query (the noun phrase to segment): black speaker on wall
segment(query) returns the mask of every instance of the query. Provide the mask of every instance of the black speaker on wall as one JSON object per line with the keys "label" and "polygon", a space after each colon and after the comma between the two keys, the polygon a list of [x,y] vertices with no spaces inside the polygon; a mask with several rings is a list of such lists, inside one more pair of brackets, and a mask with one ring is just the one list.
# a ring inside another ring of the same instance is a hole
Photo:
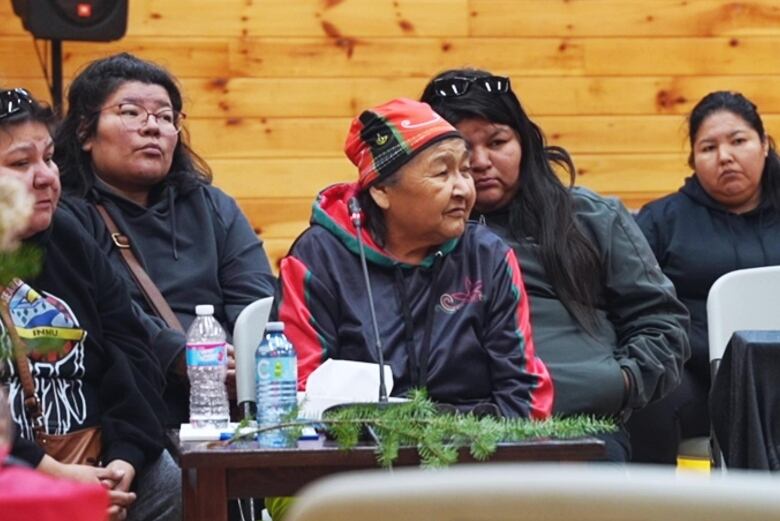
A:
{"label": "black speaker on wall", "polygon": [[37,38],[41,39],[71,41],[108,41],[120,39],[124,36],[127,26],[128,0],[11,0],[15,14],[22,19],[24,28]]}

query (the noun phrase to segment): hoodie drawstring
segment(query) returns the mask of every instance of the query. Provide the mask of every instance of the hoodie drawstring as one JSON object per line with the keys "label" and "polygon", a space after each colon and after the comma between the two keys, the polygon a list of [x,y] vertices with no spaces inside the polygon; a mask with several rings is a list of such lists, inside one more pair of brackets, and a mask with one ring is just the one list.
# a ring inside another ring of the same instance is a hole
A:
{"label": "hoodie drawstring", "polygon": [[764,221],[765,212],[759,208],[758,233],[758,241],[762,251],[763,258],[763,262],[762,266],[769,266],[770,262],[769,258],[764,241],[764,235],[763,231]]}
{"label": "hoodie drawstring", "polygon": [[394,270],[394,277],[404,321],[404,329],[405,347],[409,361],[410,377],[411,384],[419,388],[426,388],[433,325],[434,321],[435,308],[437,303],[436,294],[436,288],[442,263],[443,255],[441,251],[437,251],[434,257],[430,290],[430,295],[426,307],[425,323],[421,349],[418,357],[415,347],[414,336],[414,323],[405,289],[402,268],[397,264]]}
{"label": "hoodie drawstring", "polygon": [[169,188],[168,190],[168,194],[170,217],[170,226],[171,240],[173,256],[174,260],[178,260],[177,239],[177,231],[175,209],[175,198],[173,189]]}
{"label": "hoodie drawstring", "polygon": [[404,321],[404,333],[405,347],[409,362],[410,374],[412,385],[419,380],[419,371],[417,363],[417,359],[414,347],[414,334],[413,321],[405,288],[401,266],[396,265],[394,269],[394,276],[396,289],[397,289]]}
{"label": "hoodie drawstring", "polygon": [[736,232],[734,229],[731,215],[725,213],[725,218],[726,222],[729,232],[729,242],[732,247],[733,252],[735,257],[735,265],[738,269],[743,267],[742,265],[736,238]]}
{"label": "hoodie drawstring", "polygon": [[422,388],[426,387],[427,381],[428,365],[430,353],[431,342],[434,314],[437,301],[435,297],[437,283],[443,256],[442,251],[437,251],[434,257],[430,291],[426,312],[425,327],[419,364],[418,387]]}

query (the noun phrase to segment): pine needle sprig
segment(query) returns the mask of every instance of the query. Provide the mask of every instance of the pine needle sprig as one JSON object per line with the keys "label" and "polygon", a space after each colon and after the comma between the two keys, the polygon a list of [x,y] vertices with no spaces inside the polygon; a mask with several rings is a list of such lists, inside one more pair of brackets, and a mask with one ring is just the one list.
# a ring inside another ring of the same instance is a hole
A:
{"label": "pine needle sprig", "polygon": [[[346,407],[327,413],[318,423],[325,426],[340,448],[346,450],[354,448],[369,429],[375,438],[377,461],[382,467],[391,467],[403,447],[415,447],[423,467],[444,467],[457,462],[460,448],[467,447],[472,458],[482,461],[490,458],[500,442],[515,442],[538,438],[559,439],[575,438],[611,432],[617,429],[614,421],[587,416],[555,417],[542,421],[513,418],[479,417],[472,414],[457,414],[450,411],[443,411],[428,398],[424,389],[411,392],[409,402],[393,404],[385,407],[374,404]],[[289,420],[279,425],[255,430],[255,432],[276,428],[300,427],[314,422],[299,420]],[[244,437],[248,434],[244,430],[240,437]],[[240,438],[237,434],[231,441]]]}
{"label": "pine needle sprig", "polygon": [[344,408],[326,416],[323,421],[341,448],[351,448],[358,444],[363,427],[370,426],[378,437],[377,452],[379,464],[389,467],[397,457],[400,446],[416,446],[423,466],[432,467],[446,466],[456,462],[460,447],[468,447],[472,457],[478,460],[488,459],[495,451],[499,442],[513,442],[537,438],[549,438],[560,439],[581,437],[614,431],[616,427],[613,421],[586,416],[575,416],[564,418],[553,418],[543,421],[474,416],[470,414],[456,414],[440,411],[421,389],[411,393],[409,401],[384,408],[373,405]]}

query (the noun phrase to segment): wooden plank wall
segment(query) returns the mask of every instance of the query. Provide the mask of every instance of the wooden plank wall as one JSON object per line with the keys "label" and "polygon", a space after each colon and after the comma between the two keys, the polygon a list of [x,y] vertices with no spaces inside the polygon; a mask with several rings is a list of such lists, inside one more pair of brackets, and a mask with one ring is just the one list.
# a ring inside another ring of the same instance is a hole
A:
{"label": "wooden plank wall", "polygon": [[[311,199],[322,186],[356,176],[340,149],[351,117],[366,107],[400,95],[417,97],[431,74],[445,68],[472,65],[510,76],[528,110],[546,132],[550,142],[570,149],[580,170],[579,183],[606,194],[618,195],[631,207],[676,189],[688,172],[684,114],[707,92],[718,89],[740,90],[755,101],[764,115],[770,132],[780,130],[780,6],[777,0],[733,1],[715,0],[255,0],[131,0],[128,36],[114,43],[64,43],[65,82],[87,61],[123,49],[162,63],[180,79],[186,98],[187,124],[193,145],[213,166],[216,184],[235,196],[264,240],[274,261],[283,255],[294,237],[306,226]],[[0,86],[24,85],[46,98],[46,88],[33,41],[12,13],[10,0],[0,0]]]}

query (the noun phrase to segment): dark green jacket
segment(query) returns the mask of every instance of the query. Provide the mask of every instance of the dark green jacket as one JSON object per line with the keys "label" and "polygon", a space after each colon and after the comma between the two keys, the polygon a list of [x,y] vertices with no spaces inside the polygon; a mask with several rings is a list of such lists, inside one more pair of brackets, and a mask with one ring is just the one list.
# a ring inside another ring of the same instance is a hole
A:
{"label": "dark green jacket", "polygon": [[[599,252],[602,273],[593,273],[601,281],[597,304],[598,328],[593,336],[585,331],[563,305],[549,281],[541,261],[538,243],[531,237],[519,238],[509,229],[507,210],[483,215],[485,223],[512,246],[517,255],[531,304],[531,321],[537,354],[546,364],[551,374],[555,389],[554,414],[590,413],[608,415],[620,415],[663,397],[680,383],[682,365],[690,355],[688,336],[689,319],[687,311],[677,298],[674,287],[661,270],[645,239],[629,213],[619,201],[601,197],[583,188],[573,188],[572,195],[577,221]],[[627,369],[631,382],[627,397],[621,368]]]}

